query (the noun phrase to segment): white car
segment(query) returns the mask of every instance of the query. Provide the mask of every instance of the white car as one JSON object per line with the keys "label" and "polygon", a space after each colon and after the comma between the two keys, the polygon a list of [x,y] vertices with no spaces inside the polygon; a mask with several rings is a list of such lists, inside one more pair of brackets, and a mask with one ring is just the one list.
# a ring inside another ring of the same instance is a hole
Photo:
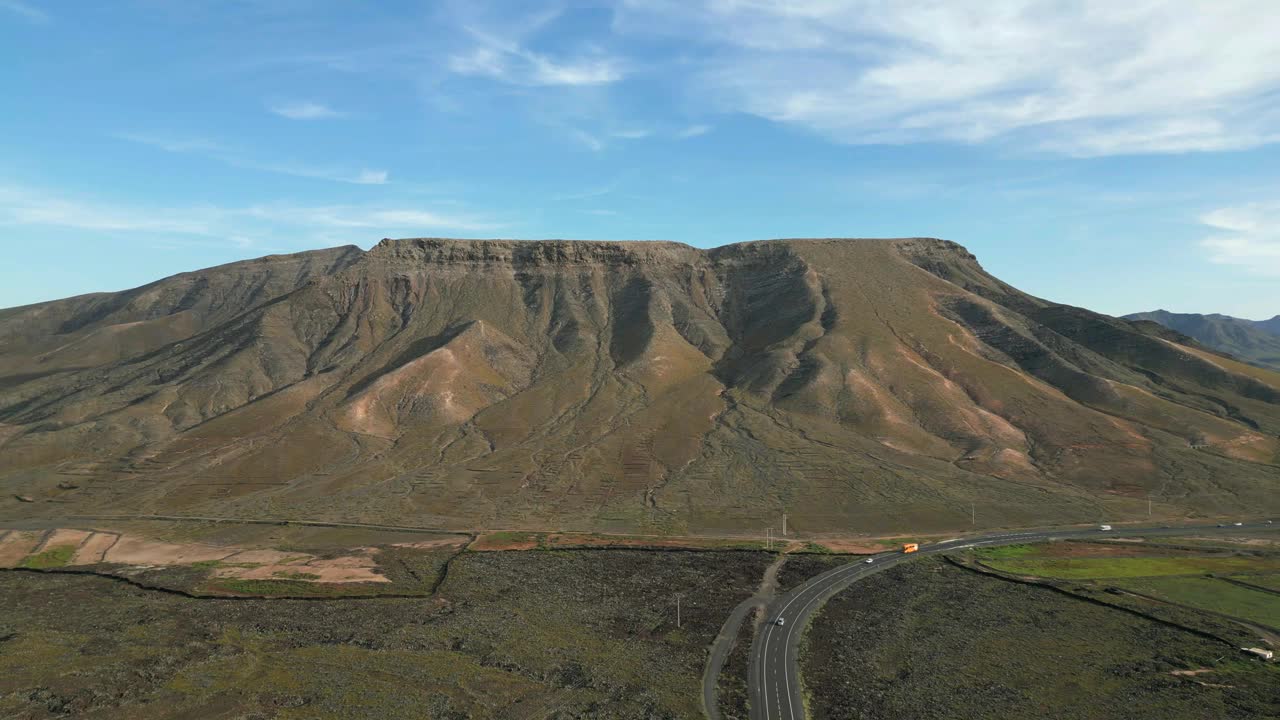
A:
{"label": "white car", "polygon": [[874,558],[867,558],[863,563],[870,564],[874,562]]}
{"label": "white car", "polygon": [[778,626],[782,626],[785,624],[785,620],[783,617],[779,617],[775,620],[775,624]]}
{"label": "white car", "polygon": [[1243,526],[1243,523],[1241,522],[1236,522],[1235,521],[1234,526],[1240,527],[1238,526]]}

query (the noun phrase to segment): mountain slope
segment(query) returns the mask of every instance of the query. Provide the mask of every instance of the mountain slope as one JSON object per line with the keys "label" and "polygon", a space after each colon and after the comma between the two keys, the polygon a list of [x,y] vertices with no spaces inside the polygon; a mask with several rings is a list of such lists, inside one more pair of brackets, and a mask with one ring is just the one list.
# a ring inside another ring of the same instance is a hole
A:
{"label": "mountain slope", "polygon": [[125,292],[92,294],[39,304],[0,310],[0,377],[38,375],[71,368],[97,366],[140,355],[222,323],[254,307],[300,287],[314,277],[325,276],[352,263],[363,254],[358,247],[351,246],[233,263],[197,272],[184,273]]}
{"label": "mountain slope", "polygon": [[[1257,511],[1277,504],[1280,376],[1180,342],[1178,334],[1040,300],[992,278],[960,245],[933,239],[764,241],[701,250],[673,243],[385,240],[367,253],[347,249],[264,260],[268,281],[255,263],[190,274],[148,287],[185,287],[185,301],[142,304],[136,291],[0,313],[0,336],[7,338],[0,373],[0,487],[38,502],[0,501],[0,513],[53,515],[76,511],[322,518],[459,527],[759,533],[786,511],[791,527],[813,533],[961,527],[1072,522],[1146,514],[1148,496],[1163,515]],[[135,349],[102,331],[130,321],[163,327]],[[66,343],[78,343],[75,362],[43,360]]]}
{"label": "mountain slope", "polygon": [[1132,314],[1124,317],[1129,320],[1154,322],[1188,336],[1211,349],[1232,355],[1250,363],[1273,370],[1280,371],[1280,315],[1265,321],[1255,321],[1216,314],[1207,315],[1172,313],[1162,310]]}

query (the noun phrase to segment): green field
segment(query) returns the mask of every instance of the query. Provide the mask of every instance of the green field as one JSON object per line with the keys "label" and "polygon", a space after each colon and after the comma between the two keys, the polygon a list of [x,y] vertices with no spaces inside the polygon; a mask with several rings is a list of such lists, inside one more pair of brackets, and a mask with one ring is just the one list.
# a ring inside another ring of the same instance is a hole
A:
{"label": "green field", "polygon": [[1044,546],[1038,545],[1022,544],[1024,545],[1011,545],[979,549],[974,552],[975,556],[988,560],[995,560],[1017,558],[1041,554]]}
{"label": "green field", "polygon": [[1280,572],[1275,574],[1243,575],[1233,578],[1248,583],[1280,592]]}
{"label": "green field", "polygon": [[1128,579],[1116,584],[1120,587],[1181,604],[1267,625],[1274,628],[1280,628],[1280,596],[1231,584],[1218,579],[1202,577],[1151,577]]}
{"label": "green field", "polygon": [[33,569],[51,569],[65,566],[71,559],[75,553],[76,547],[72,545],[64,545],[51,548],[40,553],[25,558],[22,563],[22,567]]}
{"label": "green field", "polygon": [[[1207,547],[1203,550],[1191,549],[1181,542],[1177,545],[1133,546],[1075,543],[1013,546],[980,550],[974,553],[987,567],[1010,574],[1080,582],[1095,586],[1101,582],[1197,610],[1204,610],[1272,627],[1280,627],[1280,597],[1265,591],[1239,586],[1214,577],[1236,576],[1240,580],[1265,587],[1280,587],[1280,557],[1273,554],[1257,555],[1227,554],[1240,548]],[[1095,554],[1107,552],[1128,556],[1100,557],[1070,557],[1074,554]]]}
{"label": "green field", "polygon": [[1215,574],[1226,575],[1247,572],[1262,572],[1280,570],[1280,560],[1272,558],[1263,559],[1247,557],[1164,557],[1064,558],[1007,556],[983,561],[992,568],[1013,574],[1068,579],[1096,579]]}

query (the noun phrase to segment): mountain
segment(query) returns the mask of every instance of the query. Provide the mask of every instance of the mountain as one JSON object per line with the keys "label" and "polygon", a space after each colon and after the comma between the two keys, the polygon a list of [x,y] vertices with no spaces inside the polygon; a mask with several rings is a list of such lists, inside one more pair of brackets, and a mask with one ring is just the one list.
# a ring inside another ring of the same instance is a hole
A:
{"label": "mountain", "polygon": [[1217,314],[1206,315],[1173,313],[1161,310],[1139,313],[1125,316],[1126,319],[1151,321],[1183,334],[1214,350],[1232,355],[1252,364],[1280,372],[1280,315],[1264,321],[1255,321]]}
{"label": "mountain", "polygon": [[367,252],[352,248],[279,256],[180,275],[129,292],[89,295],[0,312],[0,517],[45,517],[105,513],[325,519],[465,528],[761,534],[785,512],[795,530],[845,534],[1146,518],[1148,497],[1161,516],[1275,511],[1280,494],[1280,374],[1245,365],[1152,323],[1136,323],[1034,298],[994,278],[961,246],[940,239],[775,240],[700,249],[664,242],[385,240]]}

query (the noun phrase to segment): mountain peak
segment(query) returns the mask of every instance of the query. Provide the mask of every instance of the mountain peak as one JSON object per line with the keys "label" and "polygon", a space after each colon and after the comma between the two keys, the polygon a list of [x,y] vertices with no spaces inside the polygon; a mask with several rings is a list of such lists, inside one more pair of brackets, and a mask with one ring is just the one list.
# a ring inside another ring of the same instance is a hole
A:
{"label": "mountain peak", "polygon": [[1280,370],[1280,317],[1264,321],[1255,321],[1216,313],[1210,314],[1174,313],[1159,311],[1126,315],[1125,319],[1153,321],[1169,329],[1190,337],[1207,347],[1233,356],[1250,363],[1275,370]]}
{"label": "mountain peak", "polygon": [[[1209,477],[1215,477],[1213,509],[1260,507],[1280,479],[1280,376],[1242,365],[1175,335],[1032,297],[990,275],[963,246],[936,238],[763,240],[702,249],[671,242],[385,239],[365,254],[354,248],[306,253],[188,273],[132,290],[0,313],[0,481],[14,493],[58,501],[23,505],[16,513],[81,511],[255,517],[284,502],[300,517],[439,526],[674,532],[726,531],[762,527],[783,511],[811,532],[891,530],[904,512],[921,521],[920,531],[968,528],[967,504],[976,496],[990,503],[990,520],[1007,526],[1093,520],[1100,506],[1119,513],[1153,490],[1192,513]],[[57,487],[67,473],[90,479],[74,492]]]}

